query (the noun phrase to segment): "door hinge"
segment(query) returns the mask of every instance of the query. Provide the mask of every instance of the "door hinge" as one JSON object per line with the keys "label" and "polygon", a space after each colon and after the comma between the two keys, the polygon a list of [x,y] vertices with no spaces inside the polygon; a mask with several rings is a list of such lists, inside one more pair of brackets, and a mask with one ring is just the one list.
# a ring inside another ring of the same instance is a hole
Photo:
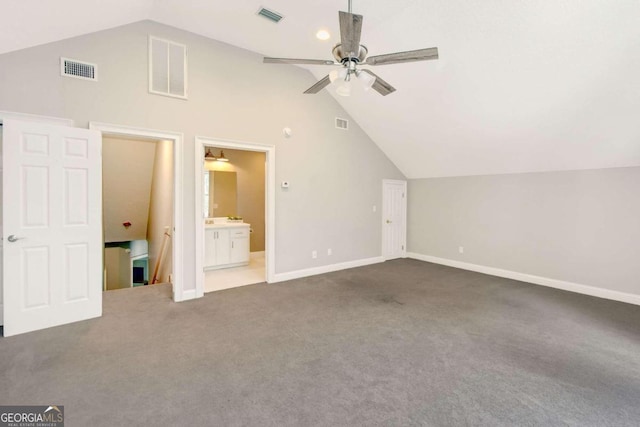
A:
{"label": "door hinge", "polygon": [[402,250],[404,250],[404,245],[401,246]]}
{"label": "door hinge", "polygon": [[402,196],[403,199],[405,197],[405,193],[403,191]]}

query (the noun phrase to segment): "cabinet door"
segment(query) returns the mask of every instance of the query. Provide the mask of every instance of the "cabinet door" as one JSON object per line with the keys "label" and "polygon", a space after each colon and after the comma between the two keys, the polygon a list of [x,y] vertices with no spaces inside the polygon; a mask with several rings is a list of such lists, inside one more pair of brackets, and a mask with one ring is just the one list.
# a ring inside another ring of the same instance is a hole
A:
{"label": "cabinet door", "polygon": [[216,265],[222,265],[230,263],[230,236],[228,230],[217,230],[216,249]]}
{"label": "cabinet door", "polygon": [[238,237],[231,239],[231,263],[244,263],[249,262],[250,251],[249,244],[249,237]]}
{"label": "cabinet door", "polygon": [[205,240],[204,267],[208,267],[216,265],[216,235],[217,231],[212,229],[205,229]]}

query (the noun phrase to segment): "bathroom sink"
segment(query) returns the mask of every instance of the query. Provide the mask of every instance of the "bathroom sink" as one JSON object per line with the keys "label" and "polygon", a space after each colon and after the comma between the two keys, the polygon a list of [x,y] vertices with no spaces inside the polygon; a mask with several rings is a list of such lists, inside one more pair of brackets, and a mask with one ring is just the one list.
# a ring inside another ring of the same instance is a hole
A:
{"label": "bathroom sink", "polygon": [[209,225],[212,224],[240,224],[244,223],[242,219],[236,220],[231,220],[226,217],[215,217],[213,218],[207,218],[204,223]]}

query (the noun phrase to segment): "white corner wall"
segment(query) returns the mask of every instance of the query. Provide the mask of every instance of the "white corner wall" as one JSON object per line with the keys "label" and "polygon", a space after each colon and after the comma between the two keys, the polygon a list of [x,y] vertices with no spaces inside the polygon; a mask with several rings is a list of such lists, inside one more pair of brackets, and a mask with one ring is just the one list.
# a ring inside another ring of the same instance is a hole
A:
{"label": "white corner wall", "polygon": [[[379,257],[381,252],[381,208],[372,213],[372,205],[381,206],[381,182],[382,178],[405,179],[402,174],[359,127],[352,119],[349,132],[335,129],[334,118],[349,116],[329,94],[306,95],[302,92],[316,81],[308,71],[292,66],[263,64],[260,55],[150,21],[144,21],[117,28],[32,48],[0,55],[0,110],[14,111],[73,119],[81,127],[93,121],[184,133],[183,169],[184,217],[184,292],[195,290],[195,225],[194,135],[275,145],[277,154],[276,183],[286,180],[292,184],[287,191],[277,187],[275,213],[276,273],[313,269]],[[183,100],[148,94],[147,42],[149,34],[188,45],[189,100]],[[97,63],[101,80],[93,82],[61,77],[59,71],[60,56]],[[285,126],[293,129],[293,137],[287,140],[281,131]],[[312,250],[319,251],[317,260],[310,257]],[[327,256],[327,248],[333,248],[333,255]]]}
{"label": "white corner wall", "polygon": [[[640,167],[625,168],[410,180],[408,206],[408,249],[415,258],[593,295],[640,304]],[[464,253],[459,253],[459,247],[464,247]]]}
{"label": "white corner wall", "polygon": [[[173,236],[173,193],[173,143],[169,141],[158,141],[155,146],[155,157],[153,167],[150,201],[148,212],[148,225],[146,238],[149,244],[149,278],[151,282],[162,248],[165,232],[165,227],[169,227],[169,234]],[[172,264],[172,237],[167,239],[157,277],[158,283],[164,283],[168,282]]]}

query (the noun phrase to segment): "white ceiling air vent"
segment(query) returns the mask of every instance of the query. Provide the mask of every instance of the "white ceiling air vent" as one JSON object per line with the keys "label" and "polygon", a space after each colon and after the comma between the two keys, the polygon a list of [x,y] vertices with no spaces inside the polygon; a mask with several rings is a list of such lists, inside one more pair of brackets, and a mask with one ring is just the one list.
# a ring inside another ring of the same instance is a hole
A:
{"label": "white ceiling air vent", "polygon": [[275,23],[278,23],[282,18],[283,20],[283,15],[280,14],[274,11],[262,7],[258,10],[257,14]]}
{"label": "white ceiling air vent", "polygon": [[348,130],[348,127],[349,123],[347,119],[340,118],[336,117],[335,120],[335,125],[337,129]]}
{"label": "white ceiling air vent", "polygon": [[97,65],[95,64],[80,61],[62,57],[60,58],[61,74],[63,76],[77,78],[87,80],[97,81]]}

